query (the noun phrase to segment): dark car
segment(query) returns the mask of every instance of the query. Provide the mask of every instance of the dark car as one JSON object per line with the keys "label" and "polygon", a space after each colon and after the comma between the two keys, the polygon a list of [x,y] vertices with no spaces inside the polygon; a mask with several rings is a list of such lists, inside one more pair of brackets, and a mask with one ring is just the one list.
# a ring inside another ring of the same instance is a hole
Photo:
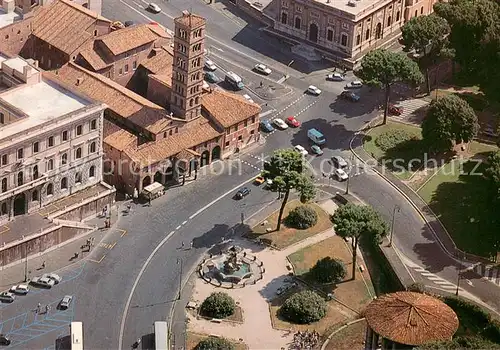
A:
{"label": "dark car", "polygon": [[358,102],[360,99],[359,95],[356,94],[350,91],[343,91],[340,96],[341,98],[352,101],[353,102]]}
{"label": "dark car", "polygon": [[400,116],[403,112],[403,107],[401,106],[396,106],[392,104],[391,103],[388,107],[388,110],[389,114],[396,116]]}
{"label": "dark car", "polygon": [[4,334],[0,334],[0,345],[9,345],[11,344],[11,340],[5,335]]}
{"label": "dark car", "polygon": [[212,72],[206,72],[204,78],[207,81],[211,83],[218,83],[220,80],[218,76]]}
{"label": "dark car", "polygon": [[245,187],[244,187],[239,190],[238,191],[235,196],[236,199],[241,199],[245,197],[250,194],[251,190],[249,188]]}
{"label": "dark car", "polygon": [[134,22],[129,20],[127,21],[125,21],[124,24],[125,27],[129,27],[134,25]]}
{"label": "dark car", "polygon": [[273,126],[271,124],[267,119],[264,119],[260,121],[260,129],[267,132],[271,132],[275,130]]}

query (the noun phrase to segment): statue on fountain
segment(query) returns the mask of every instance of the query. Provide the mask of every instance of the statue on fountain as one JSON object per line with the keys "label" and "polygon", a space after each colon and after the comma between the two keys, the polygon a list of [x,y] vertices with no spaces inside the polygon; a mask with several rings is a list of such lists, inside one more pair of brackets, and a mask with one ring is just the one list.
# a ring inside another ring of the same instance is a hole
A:
{"label": "statue on fountain", "polygon": [[223,270],[225,274],[231,274],[236,271],[240,270],[240,266],[237,261],[237,253],[234,251],[230,251],[228,256],[227,258],[224,262]]}

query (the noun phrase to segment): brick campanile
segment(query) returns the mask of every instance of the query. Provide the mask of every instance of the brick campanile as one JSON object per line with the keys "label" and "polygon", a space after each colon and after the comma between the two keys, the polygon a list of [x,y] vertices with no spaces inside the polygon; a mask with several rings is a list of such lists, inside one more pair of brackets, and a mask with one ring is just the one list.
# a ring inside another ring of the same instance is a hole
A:
{"label": "brick campanile", "polygon": [[182,16],[178,17],[174,20],[174,48],[172,78],[172,88],[170,106],[174,116],[189,121],[201,115],[201,100],[203,80],[204,50],[205,19],[199,16],[194,15],[187,11],[183,11]]}

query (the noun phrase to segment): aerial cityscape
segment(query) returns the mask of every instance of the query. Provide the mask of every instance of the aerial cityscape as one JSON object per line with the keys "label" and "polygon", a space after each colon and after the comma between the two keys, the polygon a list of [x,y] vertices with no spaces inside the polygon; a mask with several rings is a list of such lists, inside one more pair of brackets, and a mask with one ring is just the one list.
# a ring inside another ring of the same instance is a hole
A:
{"label": "aerial cityscape", "polygon": [[0,349],[174,349],[179,350],[500,349],[500,1],[494,0],[166,0],[154,3],[144,0],[0,0]]}

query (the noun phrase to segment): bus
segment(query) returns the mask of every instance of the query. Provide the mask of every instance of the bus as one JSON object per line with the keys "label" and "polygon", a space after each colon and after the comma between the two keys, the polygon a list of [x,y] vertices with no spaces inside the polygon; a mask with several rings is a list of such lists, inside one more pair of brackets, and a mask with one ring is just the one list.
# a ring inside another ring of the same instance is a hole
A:
{"label": "bus", "polygon": [[81,322],[71,322],[70,326],[71,340],[71,350],[83,350],[83,323]]}
{"label": "bus", "polygon": [[225,77],[225,82],[231,85],[234,89],[238,90],[242,90],[244,87],[244,85],[241,78],[236,74],[232,72],[227,72],[226,76]]}
{"label": "bus", "polygon": [[167,322],[163,321],[155,321],[154,323],[155,345],[155,349],[158,350],[168,350],[168,329]]}

